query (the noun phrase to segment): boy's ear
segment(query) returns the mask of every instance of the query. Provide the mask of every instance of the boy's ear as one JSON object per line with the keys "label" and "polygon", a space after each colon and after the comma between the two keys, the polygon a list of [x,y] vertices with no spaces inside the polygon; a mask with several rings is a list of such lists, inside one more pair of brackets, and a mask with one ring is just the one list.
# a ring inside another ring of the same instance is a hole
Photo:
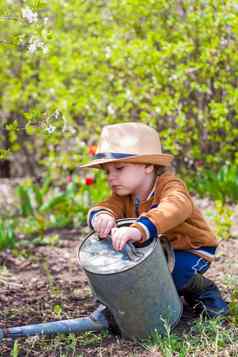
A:
{"label": "boy's ear", "polygon": [[154,173],[154,165],[147,164],[146,166],[145,164],[145,172],[148,174],[152,173],[153,171]]}

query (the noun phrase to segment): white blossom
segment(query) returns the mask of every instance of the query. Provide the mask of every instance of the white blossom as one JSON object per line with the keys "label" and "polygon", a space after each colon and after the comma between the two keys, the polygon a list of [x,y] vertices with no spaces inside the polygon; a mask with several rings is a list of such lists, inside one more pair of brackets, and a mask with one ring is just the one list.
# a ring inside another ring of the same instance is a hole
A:
{"label": "white blossom", "polygon": [[26,19],[29,23],[37,22],[38,18],[38,15],[35,11],[35,13],[28,7],[22,9],[22,17]]}
{"label": "white blossom", "polygon": [[48,92],[50,95],[54,95],[55,93],[55,89],[54,88],[50,88],[49,87]]}
{"label": "white blossom", "polygon": [[32,55],[37,49],[37,44],[35,43],[31,43],[28,48],[29,51]]}
{"label": "white blossom", "polygon": [[113,115],[111,116],[115,115],[115,109],[114,108],[110,103],[107,108],[108,114]]}
{"label": "white blossom", "polygon": [[79,144],[79,147],[83,148],[84,146],[85,148],[86,144],[84,141],[81,141],[77,144]]}
{"label": "white blossom", "polygon": [[68,128],[68,123],[66,118],[64,117],[66,116],[62,116],[63,122],[63,126],[62,131],[65,132]]}
{"label": "white blossom", "polygon": [[103,11],[101,13],[102,21],[104,22],[108,22],[113,20],[113,16],[111,11],[107,8],[103,8]]}
{"label": "white blossom", "polygon": [[77,132],[75,128],[71,125],[70,126],[65,116],[62,116],[63,122],[63,126],[62,130],[63,132],[68,131],[72,134],[74,135]]}
{"label": "white blossom", "polygon": [[46,129],[46,130],[49,134],[53,133],[56,129],[56,127],[52,125],[49,125]]}
{"label": "white blossom", "polygon": [[39,47],[40,49],[43,44],[43,42],[39,39],[38,38],[34,39],[31,37],[29,46],[28,47],[30,53],[34,53]]}
{"label": "white blossom", "polygon": [[174,74],[168,78],[170,79],[168,80],[173,81],[178,79],[178,76],[175,74]]}
{"label": "white blossom", "polygon": [[44,45],[41,47],[44,54],[47,54],[49,50],[48,51],[48,46],[46,45]]}
{"label": "white blossom", "polygon": [[228,39],[222,38],[221,37],[220,43],[223,48],[225,48],[229,43]]}
{"label": "white blossom", "polygon": [[31,43],[33,44],[30,44],[28,48],[30,53],[32,54],[36,51],[37,47],[35,43]]}
{"label": "white blossom", "polygon": [[129,101],[132,101],[133,99],[132,93],[131,93],[130,89],[126,89],[126,96]]}
{"label": "white blossom", "polygon": [[54,116],[57,120],[58,117],[59,119],[60,113],[59,109],[56,109],[55,113],[54,111]]}
{"label": "white blossom", "polygon": [[109,47],[105,47],[105,51],[104,49],[106,58],[110,58],[112,54],[111,48]]}
{"label": "white blossom", "polygon": [[76,129],[72,126],[69,126],[69,131],[72,132],[70,133],[74,135],[76,133]]}
{"label": "white blossom", "polygon": [[47,45],[46,45],[42,42],[40,38],[35,38],[35,39],[31,37],[30,42],[28,48],[29,52],[32,54],[38,49],[42,49],[42,50],[45,55],[48,51],[48,49]]}

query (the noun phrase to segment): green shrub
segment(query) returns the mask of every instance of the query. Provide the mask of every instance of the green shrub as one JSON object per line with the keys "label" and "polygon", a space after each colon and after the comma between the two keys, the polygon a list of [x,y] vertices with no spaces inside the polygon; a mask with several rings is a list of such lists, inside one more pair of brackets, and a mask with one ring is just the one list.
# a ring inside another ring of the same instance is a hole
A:
{"label": "green shrub", "polygon": [[232,164],[234,165],[228,164],[220,167],[221,168],[217,171],[209,169],[202,169],[202,168],[195,173],[191,173],[191,176],[184,177],[187,183],[190,190],[198,194],[203,197],[208,196],[214,200],[223,202],[227,201],[236,202],[238,201],[238,165]]}
{"label": "green shrub", "polygon": [[231,228],[233,224],[232,220],[233,210],[227,205],[222,201],[215,201],[215,205],[216,213],[213,217],[213,220],[215,224],[215,232],[217,237],[225,240],[230,238],[231,236]]}
{"label": "green shrub", "polygon": [[13,248],[15,245],[15,236],[13,222],[8,220],[4,220],[4,221],[0,219],[0,250],[2,250],[8,248]]}
{"label": "green shrub", "polygon": [[[0,24],[1,41],[0,86],[1,128],[6,133],[1,136],[0,155],[9,155],[13,164],[18,161],[18,152],[28,160],[28,166],[18,167],[18,172],[34,174],[44,168],[48,171],[61,173],[68,169],[74,170],[84,159],[86,141],[94,142],[102,125],[122,121],[143,121],[159,129],[164,149],[175,155],[179,164],[184,165],[183,157],[188,162],[201,160],[215,170],[227,160],[237,163],[237,112],[238,98],[237,81],[238,55],[237,51],[238,39],[238,13],[236,4],[231,1],[182,1],[128,0],[119,2],[115,0],[69,1],[46,1],[15,2],[1,2],[0,6],[2,17]],[[31,23],[22,12],[28,6],[34,14]]]}

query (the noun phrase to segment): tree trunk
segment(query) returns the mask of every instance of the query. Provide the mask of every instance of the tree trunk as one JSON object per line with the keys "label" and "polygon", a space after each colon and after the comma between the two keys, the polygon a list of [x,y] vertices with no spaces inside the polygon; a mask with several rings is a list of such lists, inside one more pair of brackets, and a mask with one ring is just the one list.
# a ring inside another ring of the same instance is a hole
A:
{"label": "tree trunk", "polygon": [[10,160],[0,160],[0,178],[10,178]]}
{"label": "tree trunk", "polygon": [[[0,178],[10,178],[11,174],[10,160],[6,159],[0,159]],[[0,129],[0,133],[2,140],[1,144],[0,142],[0,147],[5,150],[9,149],[9,144],[8,137],[6,129],[2,128],[4,129]]]}

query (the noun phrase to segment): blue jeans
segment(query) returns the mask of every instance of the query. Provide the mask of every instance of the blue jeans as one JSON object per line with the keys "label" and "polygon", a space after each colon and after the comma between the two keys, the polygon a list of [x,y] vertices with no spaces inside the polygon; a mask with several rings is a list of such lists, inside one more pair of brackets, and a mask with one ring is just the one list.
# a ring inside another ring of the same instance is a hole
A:
{"label": "blue jeans", "polygon": [[[175,266],[172,275],[176,288],[178,292],[185,287],[194,275],[198,273],[205,273],[209,267],[210,263],[204,259],[189,252],[185,251],[175,250]],[[212,252],[210,253],[215,253],[216,248],[206,248]]]}

